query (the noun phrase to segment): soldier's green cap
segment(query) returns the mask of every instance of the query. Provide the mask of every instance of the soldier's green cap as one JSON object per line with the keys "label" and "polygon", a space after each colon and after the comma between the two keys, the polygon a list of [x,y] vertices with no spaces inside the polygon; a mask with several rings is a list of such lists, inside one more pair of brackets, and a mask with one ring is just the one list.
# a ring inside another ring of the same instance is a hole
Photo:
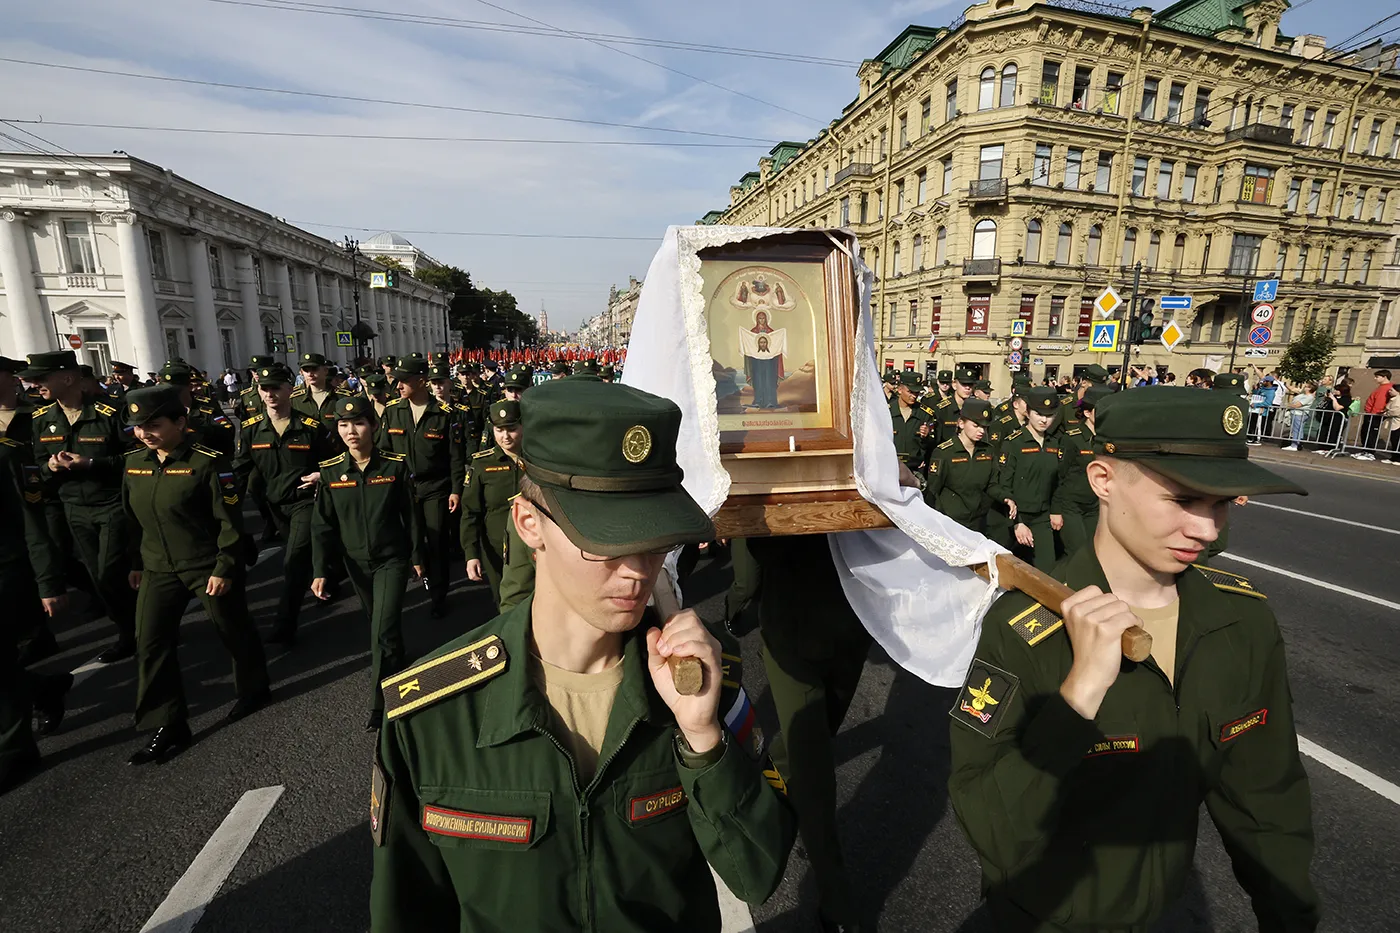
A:
{"label": "soldier's green cap", "polygon": [[609,558],[713,540],[715,532],[712,522],[682,485],[683,473],[676,459],[676,443],[683,415],[675,403],[628,386],[593,380],[563,380],[538,386],[522,398],[524,433],[522,459],[527,474],[540,488],[544,506],[571,542],[587,553]]}
{"label": "soldier's green cap", "polygon": [[1240,394],[1244,389],[1244,377],[1237,373],[1222,372],[1215,375],[1212,381],[1212,389],[1229,390]]}
{"label": "soldier's green cap", "polygon": [[977,370],[967,367],[958,367],[955,372],[954,381],[966,385],[973,385],[978,379],[978,374]]}
{"label": "soldier's green cap", "polygon": [[968,420],[985,427],[990,422],[992,407],[986,400],[976,399],[969,399],[963,403],[959,411],[959,418]]}
{"label": "soldier's green cap", "polygon": [[336,418],[338,422],[363,418],[373,422],[377,420],[377,412],[374,406],[373,400],[363,396],[348,396],[337,400],[335,404]]}
{"label": "soldier's green cap", "polygon": [[550,371],[554,375],[568,375],[571,371],[568,363],[562,360],[558,360],[552,365]]}
{"label": "soldier's green cap", "polygon": [[295,378],[290,370],[283,364],[275,363],[262,367],[254,373],[254,379],[259,386],[272,389],[287,385],[294,384]]}
{"label": "soldier's green cap", "polygon": [[28,364],[23,360],[19,360],[2,356],[0,356],[0,372],[5,372],[15,374],[20,372],[25,369]]}
{"label": "soldier's green cap", "polygon": [[123,400],[126,406],[127,423],[133,425],[144,425],[159,417],[179,418],[187,414],[187,410],[182,401],[178,389],[172,385],[158,385],[136,389],[127,393]]}
{"label": "soldier's green cap", "polygon": [[1250,460],[1246,439],[1246,413],[1242,400],[1224,393],[1192,391],[1183,387],[1150,386],[1117,393],[1099,402],[1096,409],[1094,452],[1135,462],[1191,490],[1208,495],[1229,497],[1275,493],[1307,494],[1305,489]]}
{"label": "soldier's green cap", "polygon": [[430,352],[429,357],[430,361],[437,362],[446,362],[448,359],[448,354],[444,351],[438,351],[436,352]]}
{"label": "soldier's green cap", "polygon": [[893,370],[887,370],[883,376],[883,382],[892,385],[894,385],[898,383],[900,379],[900,374]]}
{"label": "soldier's green cap", "polygon": [[607,364],[602,366],[599,372],[600,377],[605,380],[610,381],[616,377],[615,367],[611,364]]}
{"label": "soldier's green cap", "polygon": [[444,363],[430,363],[427,368],[427,375],[430,380],[447,380],[451,378],[450,367]]}
{"label": "soldier's green cap", "polygon": [[1097,385],[1101,385],[1107,383],[1109,376],[1109,372],[1103,366],[1096,364],[1092,364],[1082,369],[1080,378]]}
{"label": "soldier's green cap", "polygon": [[974,390],[979,391],[992,392],[992,383],[988,380],[978,380],[973,385]]}
{"label": "soldier's green cap", "polygon": [[1054,389],[1047,387],[1034,387],[1022,394],[1028,404],[1028,411],[1038,412],[1045,415],[1052,415],[1059,409],[1060,403],[1059,398]]}
{"label": "soldier's green cap", "polygon": [[160,382],[178,386],[191,384],[193,374],[193,368],[183,360],[169,360],[162,367],[158,374],[158,378]]}
{"label": "soldier's green cap", "polygon": [[937,376],[937,381],[940,383],[951,383],[953,379],[953,372],[950,370],[939,370]]}
{"label": "soldier's green cap", "polygon": [[323,366],[328,366],[329,362],[323,354],[313,352],[309,352],[301,355],[299,359],[299,365],[302,370],[314,367]]}
{"label": "soldier's green cap", "polygon": [[488,413],[489,421],[493,427],[503,427],[521,423],[521,409],[520,402],[512,400],[502,400],[493,403]]}
{"label": "soldier's green cap", "polygon": [[391,355],[386,355],[380,359],[380,365],[383,366],[395,367],[398,362],[398,357]]}
{"label": "soldier's green cap", "polygon": [[407,359],[423,360],[425,358],[423,353],[419,351],[413,351],[408,355]]}
{"label": "soldier's green cap", "polygon": [[1087,389],[1080,404],[1082,409],[1095,410],[1099,402],[1118,391],[1120,387],[1115,384],[1096,385]]}
{"label": "soldier's green cap", "polygon": [[134,367],[124,362],[118,361],[111,362],[111,369],[113,373],[134,373],[135,371]]}
{"label": "soldier's green cap", "polygon": [[388,379],[381,373],[371,373],[364,377],[365,383],[373,390],[388,390]]}
{"label": "soldier's green cap", "polygon": [[1012,386],[1014,391],[1019,389],[1032,387],[1033,383],[1030,377],[1023,373],[1018,373],[1013,377]]}
{"label": "soldier's green cap", "polygon": [[92,379],[96,378],[95,372],[91,366],[86,364],[80,364],[78,368],[80,374],[83,378]]}
{"label": "soldier's green cap", "polygon": [[526,364],[517,364],[510,369],[504,377],[503,386],[514,389],[524,389],[533,385],[533,368]]}
{"label": "soldier's green cap", "polygon": [[922,386],[922,377],[915,371],[904,371],[899,374],[898,380],[900,385],[911,388],[917,388]]}
{"label": "soldier's green cap", "polygon": [[599,365],[595,359],[576,361],[573,366],[573,374],[577,375],[584,374],[588,374],[597,375],[599,371]]}
{"label": "soldier's green cap", "polygon": [[411,376],[427,377],[428,373],[427,360],[420,358],[404,357],[399,359],[392,372],[396,378],[401,378]]}
{"label": "soldier's green cap", "polygon": [[77,370],[78,364],[75,353],[71,350],[60,350],[31,354],[27,356],[27,366],[19,374],[22,378],[32,380],[66,370]]}
{"label": "soldier's green cap", "polygon": [[250,357],[249,369],[256,370],[269,365],[273,364],[276,360],[275,356],[268,354],[259,354]]}

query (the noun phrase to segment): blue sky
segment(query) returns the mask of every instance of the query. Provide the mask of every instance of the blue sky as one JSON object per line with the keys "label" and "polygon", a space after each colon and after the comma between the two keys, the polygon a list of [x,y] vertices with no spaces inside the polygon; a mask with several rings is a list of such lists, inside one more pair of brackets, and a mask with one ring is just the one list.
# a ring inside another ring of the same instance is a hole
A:
{"label": "blue sky", "polygon": [[[729,187],[772,145],[727,139],[249,92],[42,69],[0,62],[0,118],[292,132],[719,143],[740,148],[517,144],[222,136],[54,126],[29,128],[73,152],[125,151],[321,234],[366,236],[379,230],[436,232],[405,234],[433,256],[468,269],[479,284],[512,290],[531,313],[545,303],[553,326],[572,326],[605,307],[609,286],[643,274],[665,228],[727,205]],[[268,9],[261,0],[58,0],[24,5],[8,0],[0,57],[458,107],[532,113],[769,140],[809,138],[856,95],[856,62],[877,53],[907,24],[943,25],[959,14],[966,1],[904,0],[864,10],[839,0],[710,0],[701,4],[628,0],[319,0],[321,4],[529,27],[533,20],[574,32],[605,33],[816,56],[850,63],[833,66],[634,46],[607,48],[589,41]],[[1283,20],[1286,33],[1321,33],[1335,43],[1399,8],[1393,0],[1310,0]],[[600,235],[641,239],[595,240],[454,236],[447,232]]]}

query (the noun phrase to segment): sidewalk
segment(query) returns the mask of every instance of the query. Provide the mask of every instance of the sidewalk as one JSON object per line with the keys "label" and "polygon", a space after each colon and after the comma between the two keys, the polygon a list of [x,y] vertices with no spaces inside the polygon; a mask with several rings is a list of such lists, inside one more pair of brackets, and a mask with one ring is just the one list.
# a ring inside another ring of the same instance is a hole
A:
{"label": "sidewalk", "polygon": [[1349,456],[1323,457],[1308,449],[1296,451],[1285,451],[1266,440],[1263,446],[1249,448],[1249,458],[1269,463],[1286,465],[1336,473],[1366,476],[1400,483],[1400,465],[1381,461],[1358,461]]}

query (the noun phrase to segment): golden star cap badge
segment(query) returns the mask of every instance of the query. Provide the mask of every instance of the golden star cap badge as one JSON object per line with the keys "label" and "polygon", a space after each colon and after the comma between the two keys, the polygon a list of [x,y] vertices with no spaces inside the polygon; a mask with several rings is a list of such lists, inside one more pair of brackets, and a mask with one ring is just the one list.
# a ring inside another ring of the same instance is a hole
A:
{"label": "golden star cap badge", "polygon": [[[135,403],[131,403],[129,408],[132,413],[139,411],[139,405]],[[50,430],[55,430],[51,425]]]}
{"label": "golden star cap badge", "polygon": [[625,433],[622,443],[622,452],[624,457],[628,462],[636,464],[641,463],[650,455],[652,448],[652,438],[648,429],[641,425],[635,425]]}
{"label": "golden star cap badge", "polygon": [[354,406],[353,402],[348,401],[343,404],[343,410],[347,412],[353,410]]}
{"label": "golden star cap badge", "polygon": [[1243,427],[1244,423],[1243,414],[1240,408],[1236,406],[1229,406],[1224,410],[1222,418],[1222,425],[1227,434],[1233,436],[1239,434]]}

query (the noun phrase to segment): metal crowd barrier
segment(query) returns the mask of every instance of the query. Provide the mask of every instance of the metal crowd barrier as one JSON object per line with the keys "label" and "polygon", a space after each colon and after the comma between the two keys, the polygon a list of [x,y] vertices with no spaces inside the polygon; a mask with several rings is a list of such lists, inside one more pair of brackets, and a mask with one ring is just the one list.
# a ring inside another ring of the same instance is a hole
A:
{"label": "metal crowd barrier", "polygon": [[1400,428],[1388,431],[1384,425],[1385,414],[1350,414],[1328,408],[1291,409],[1283,405],[1262,406],[1251,403],[1247,441],[1252,447],[1270,443],[1285,449],[1309,450],[1328,458],[1347,456],[1400,465]]}

